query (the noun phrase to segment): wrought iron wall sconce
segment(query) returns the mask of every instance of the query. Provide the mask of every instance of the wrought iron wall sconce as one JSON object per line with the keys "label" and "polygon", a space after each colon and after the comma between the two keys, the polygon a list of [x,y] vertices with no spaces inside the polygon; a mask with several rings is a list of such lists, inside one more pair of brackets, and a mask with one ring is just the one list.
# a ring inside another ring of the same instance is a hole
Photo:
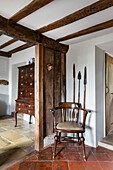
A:
{"label": "wrought iron wall sconce", "polygon": [[52,64],[47,64],[47,71],[50,72],[54,67],[53,68]]}

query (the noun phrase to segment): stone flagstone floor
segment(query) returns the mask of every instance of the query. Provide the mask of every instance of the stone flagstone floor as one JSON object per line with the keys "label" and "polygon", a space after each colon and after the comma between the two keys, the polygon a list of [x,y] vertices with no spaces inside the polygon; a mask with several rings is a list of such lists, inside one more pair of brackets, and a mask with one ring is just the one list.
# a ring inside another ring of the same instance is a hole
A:
{"label": "stone flagstone floor", "polygon": [[2,166],[7,165],[12,162],[12,163],[21,158],[33,151],[34,151],[34,147],[35,133],[35,126],[34,124],[30,124],[22,119],[22,114],[19,114],[18,117],[18,126],[16,127],[14,127],[14,118],[12,117],[1,117],[0,120],[0,170],[2,169]]}

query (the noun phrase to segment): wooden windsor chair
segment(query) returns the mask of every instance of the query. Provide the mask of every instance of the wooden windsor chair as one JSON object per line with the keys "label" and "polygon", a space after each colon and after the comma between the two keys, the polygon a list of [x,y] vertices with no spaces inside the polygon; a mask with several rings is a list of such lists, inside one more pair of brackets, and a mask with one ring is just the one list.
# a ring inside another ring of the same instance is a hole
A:
{"label": "wooden windsor chair", "polygon": [[[74,142],[76,141],[72,139],[78,139],[77,141],[79,145],[83,144],[83,160],[86,161],[85,145],[84,143],[85,139],[83,135],[85,131],[85,127],[86,117],[89,111],[85,109],[83,109],[79,103],[71,102],[63,102],[58,104],[60,105],[59,106],[54,108],[50,110],[53,114],[54,130],[56,134],[54,138],[54,145],[53,160],[57,154],[56,155],[56,151],[57,143],[69,141]],[[62,131],[64,133],[76,133],[77,135],[77,137],[68,137],[67,135],[62,137],[61,135]],[[83,117],[82,121],[79,122],[79,115],[82,114],[83,114],[82,119]],[[56,114],[58,118],[58,116],[61,116],[60,119],[61,117],[60,121],[56,120]]]}

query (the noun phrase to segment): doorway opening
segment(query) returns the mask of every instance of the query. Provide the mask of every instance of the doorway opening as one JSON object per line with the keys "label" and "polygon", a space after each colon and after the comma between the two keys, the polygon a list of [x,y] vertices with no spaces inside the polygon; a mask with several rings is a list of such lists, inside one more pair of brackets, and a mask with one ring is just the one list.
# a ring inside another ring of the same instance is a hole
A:
{"label": "doorway opening", "polygon": [[103,146],[109,149],[113,150],[113,57],[106,53],[105,56],[105,136],[99,143],[99,145]]}

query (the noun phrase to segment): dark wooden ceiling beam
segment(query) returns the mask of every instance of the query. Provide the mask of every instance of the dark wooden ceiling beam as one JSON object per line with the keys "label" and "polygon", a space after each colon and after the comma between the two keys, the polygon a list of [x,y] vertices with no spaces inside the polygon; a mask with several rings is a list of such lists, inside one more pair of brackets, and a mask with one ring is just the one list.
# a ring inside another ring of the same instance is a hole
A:
{"label": "dark wooden ceiling beam", "polygon": [[[113,0],[102,0],[98,1],[78,11],[74,12],[74,13],[59,20],[53,23],[39,29],[37,30],[42,33],[45,32],[61,27],[71,23],[88,16],[103,10],[108,8],[112,6],[113,6]],[[25,7],[19,11],[14,15],[9,19],[12,20],[13,20],[17,22],[18,21],[31,13],[49,3],[54,0],[36,0],[34,1],[33,1]]]}
{"label": "dark wooden ceiling beam", "polygon": [[103,30],[103,29],[107,29],[108,28],[113,27],[113,19],[111,20],[110,20],[106,22],[93,26],[85,29],[72,34],[66,36],[61,38],[57,39],[58,42],[64,41],[74,38],[78,37],[92,33]]}
{"label": "dark wooden ceiling beam", "polygon": [[100,0],[96,2],[77,11],[61,19],[50,24],[39,29],[36,30],[39,31],[41,33],[42,33],[53,30],[57,28],[59,28],[68,24],[70,24],[74,22],[84,18],[91,15],[106,9],[113,6],[113,0]]}
{"label": "dark wooden ceiling beam", "polygon": [[33,0],[32,2],[19,11],[10,18],[9,19],[14,21],[17,22],[25,17],[39,9],[44,6],[48,4],[54,0]]}
{"label": "dark wooden ceiling beam", "polygon": [[37,34],[32,30],[28,28],[16,23],[17,22],[11,21],[10,21],[7,19],[1,16],[0,17],[0,33],[13,37],[15,39],[20,40],[31,43],[37,43],[35,42],[39,41],[40,38],[38,32]]}
{"label": "dark wooden ceiling beam", "polygon": [[[54,0],[34,0],[26,6],[11,17],[10,16],[9,20],[13,20],[13,21],[17,22],[25,17],[39,9],[53,1]],[[7,46],[9,46],[5,44],[5,48]],[[2,35],[1,33],[0,36]],[[3,46],[2,48],[4,48]],[[13,41],[12,42],[13,44]]]}
{"label": "dark wooden ceiling beam", "polygon": [[55,50],[58,51],[65,53],[68,51],[69,46],[62,44],[59,43],[52,39],[45,36],[41,34],[36,31],[30,29],[17,23],[13,21],[11,21],[1,16],[0,17],[0,33],[13,37],[14,39],[21,40],[28,43],[35,44],[41,43],[44,46]]}
{"label": "dark wooden ceiling beam", "polygon": [[35,44],[31,44],[27,43],[25,44],[20,46],[8,52],[8,53],[12,54],[23,50],[33,46]]}
{"label": "dark wooden ceiling beam", "polygon": [[0,46],[0,49],[5,48],[7,46],[8,46],[17,41],[16,39],[13,39],[9,40],[9,41],[5,43]]}
{"label": "dark wooden ceiling beam", "polygon": [[9,52],[0,51],[0,56],[9,57],[7,58],[11,57],[11,54]]}

